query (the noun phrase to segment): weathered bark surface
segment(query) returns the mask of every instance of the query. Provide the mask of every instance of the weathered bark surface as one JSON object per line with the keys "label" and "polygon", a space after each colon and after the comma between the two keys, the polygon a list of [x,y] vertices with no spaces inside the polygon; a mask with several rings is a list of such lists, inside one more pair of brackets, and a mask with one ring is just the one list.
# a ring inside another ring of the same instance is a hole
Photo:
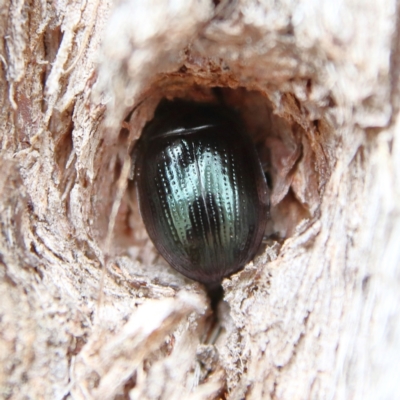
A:
{"label": "weathered bark surface", "polygon": [[[398,398],[400,361],[400,168],[399,73],[400,69],[399,4],[395,1],[266,1],[246,0],[213,2],[204,0],[106,1],[4,1],[0,2],[0,129],[1,135],[0,222],[0,398],[89,399],[391,399]],[[224,281],[224,300],[219,306],[215,323],[205,289],[174,272],[157,255],[143,230],[135,202],[125,193],[130,168],[129,151],[162,96],[212,99],[211,86],[221,86],[224,99],[245,108],[246,122],[268,149],[273,185],[270,233],[278,232],[276,242],[271,237],[264,252],[240,273]]]}

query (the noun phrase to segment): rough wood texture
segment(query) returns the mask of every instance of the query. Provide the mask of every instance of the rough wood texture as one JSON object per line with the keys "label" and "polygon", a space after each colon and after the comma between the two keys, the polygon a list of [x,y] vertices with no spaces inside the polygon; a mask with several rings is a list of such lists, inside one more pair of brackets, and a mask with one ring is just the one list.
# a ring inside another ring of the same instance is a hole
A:
{"label": "rough wood texture", "polygon": [[[0,399],[215,399],[395,399],[399,394],[400,346],[400,167],[399,74],[400,68],[399,3],[394,0],[293,1],[219,0],[98,1],[0,1],[0,130],[1,134],[0,187]],[[240,273],[224,281],[224,299],[213,314],[203,286],[184,279],[159,259],[141,224],[136,204],[125,191],[130,168],[128,153],[162,96],[213,99],[212,87],[221,86],[224,99],[242,107],[247,124],[269,152],[269,166],[273,181],[271,233],[278,233],[278,240],[269,240],[264,252]]]}

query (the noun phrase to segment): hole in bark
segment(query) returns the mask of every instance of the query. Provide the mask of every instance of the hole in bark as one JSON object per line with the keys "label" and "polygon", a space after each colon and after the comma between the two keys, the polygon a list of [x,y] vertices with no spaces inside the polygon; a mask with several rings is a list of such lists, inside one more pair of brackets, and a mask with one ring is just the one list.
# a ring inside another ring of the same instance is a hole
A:
{"label": "hole in bark", "polygon": [[[199,77],[190,76],[190,69],[184,65],[175,73],[158,79],[132,109],[127,111],[124,123],[119,135],[119,146],[125,149],[132,146],[126,142],[139,137],[144,125],[153,118],[155,110],[163,99],[171,100],[178,99],[197,102],[223,104],[237,111],[240,115],[257,149],[271,193],[271,202],[270,217],[265,234],[268,244],[272,241],[282,243],[287,239],[302,232],[318,216],[321,197],[335,159],[332,149],[332,128],[323,117],[323,110],[317,111],[318,118],[311,118],[306,105],[292,93],[280,93],[277,107],[276,99],[261,90],[249,89],[242,87],[233,88],[227,87],[227,82],[205,82],[203,86]],[[148,237],[139,212],[136,196],[126,194],[117,217],[113,248],[116,253],[127,253],[131,259],[138,260],[149,270],[156,264],[165,267],[166,263],[161,259]],[[305,92],[310,93],[313,89],[312,79],[304,79]],[[223,69],[212,66],[212,70],[217,76]],[[128,192],[134,192],[134,186],[130,180]],[[171,277],[172,268],[167,275]],[[159,282],[164,282],[162,277]]]}
{"label": "hole in bark", "polygon": [[[148,107],[147,114],[151,116],[162,98],[173,99],[181,98],[185,100],[223,104],[237,111],[241,116],[245,124],[247,132],[252,139],[257,149],[271,192],[271,203],[270,218],[265,236],[282,241],[296,233],[296,228],[302,221],[311,219],[317,213],[324,184],[326,180],[326,165],[321,144],[314,143],[315,137],[320,136],[320,128],[321,122],[317,120],[306,122],[313,131],[308,133],[298,116],[286,115],[286,119],[276,114],[273,105],[269,99],[260,92],[248,90],[244,88],[233,89],[221,87],[214,87],[210,88],[196,85],[192,85],[184,90],[178,85],[171,84],[171,87],[154,88],[153,93],[161,92],[163,96],[155,96],[142,103],[144,108]],[[295,112],[301,110],[301,102],[292,95],[287,95],[287,102],[291,104]],[[132,209],[132,232],[137,232],[138,226],[136,219],[140,219],[136,209]],[[127,134],[124,127],[121,132],[121,136],[125,138]],[[312,87],[309,79],[306,87]],[[135,118],[134,113],[130,122]]]}

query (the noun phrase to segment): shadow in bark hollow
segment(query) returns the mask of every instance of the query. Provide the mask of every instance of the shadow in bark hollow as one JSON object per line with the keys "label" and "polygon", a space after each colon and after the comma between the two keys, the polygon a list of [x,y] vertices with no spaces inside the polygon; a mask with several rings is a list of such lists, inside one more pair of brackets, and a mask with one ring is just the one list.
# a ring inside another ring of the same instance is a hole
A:
{"label": "shadow in bark hollow", "polygon": [[[241,87],[234,89],[222,86],[210,85],[201,85],[191,75],[190,70],[185,66],[177,72],[159,79],[146,91],[146,95],[127,113],[119,131],[117,149],[119,160],[134,145],[128,142],[139,137],[142,129],[153,117],[154,111],[163,99],[179,99],[196,102],[222,104],[235,110],[243,120],[247,132],[257,149],[271,193],[271,203],[270,216],[265,233],[265,239],[259,251],[265,250],[265,243],[278,242],[280,247],[286,239],[296,234],[298,226],[317,217],[325,183],[329,175],[329,169],[324,148],[329,145],[330,135],[330,125],[322,119],[310,120],[301,101],[292,94],[282,94],[281,102],[283,111],[278,112],[266,93]],[[113,248],[116,254],[126,254],[128,249],[137,248],[135,252],[130,251],[130,257],[140,261],[150,269],[154,263],[160,264],[156,249],[151,245],[139,213],[135,191],[135,185],[128,184],[128,190],[133,196],[127,194],[123,200],[117,218]],[[207,288],[213,312],[223,296],[222,288]],[[114,180],[118,179],[120,167],[116,162],[114,172]],[[311,91],[312,82],[309,78],[305,83],[307,90]]]}
{"label": "shadow in bark hollow", "polygon": [[[256,146],[271,192],[271,212],[266,235],[284,240],[294,234],[297,226],[302,220],[313,217],[319,205],[321,193],[320,186],[321,178],[317,173],[321,168],[315,168],[316,161],[315,149],[316,145],[310,139],[304,127],[292,116],[283,117],[276,115],[273,105],[267,97],[260,92],[248,90],[244,88],[233,89],[221,87],[210,87],[195,85],[181,88],[182,82],[177,82],[171,77],[172,82],[170,87],[163,82],[162,88],[156,86],[148,91],[153,94],[153,100],[143,102],[143,107],[148,107],[150,103],[154,111],[162,98],[174,99],[179,98],[186,100],[223,104],[233,109],[239,113],[244,122],[247,132]],[[125,140],[128,134],[125,127],[120,130],[120,140],[126,147]],[[293,96],[295,108],[300,111],[302,106],[300,101]],[[127,125],[131,124],[135,114],[129,113],[125,121]],[[315,138],[319,131],[319,125],[318,120],[313,126]],[[133,218],[141,218],[138,214]],[[308,87],[312,86],[309,79]]]}

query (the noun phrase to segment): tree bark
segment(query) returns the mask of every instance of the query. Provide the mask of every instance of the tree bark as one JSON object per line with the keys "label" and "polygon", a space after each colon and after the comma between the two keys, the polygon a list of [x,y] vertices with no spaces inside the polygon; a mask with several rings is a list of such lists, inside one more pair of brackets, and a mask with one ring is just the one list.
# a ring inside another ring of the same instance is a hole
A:
{"label": "tree bark", "polygon": [[[1,133],[0,186],[0,398],[11,399],[366,399],[397,399],[400,362],[400,147],[399,129],[400,81],[399,1],[345,0],[341,2],[168,0],[69,1],[0,1],[0,129]],[[272,181],[271,216],[262,252],[243,271],[223,281],[223,299],[213,308],[204,287],[179,275],[160,258],[146,234],[128,178],[132,167],[129,152],[161,99],[178,97],[200,101],[223,101],[238,109],[262,154]]]}

